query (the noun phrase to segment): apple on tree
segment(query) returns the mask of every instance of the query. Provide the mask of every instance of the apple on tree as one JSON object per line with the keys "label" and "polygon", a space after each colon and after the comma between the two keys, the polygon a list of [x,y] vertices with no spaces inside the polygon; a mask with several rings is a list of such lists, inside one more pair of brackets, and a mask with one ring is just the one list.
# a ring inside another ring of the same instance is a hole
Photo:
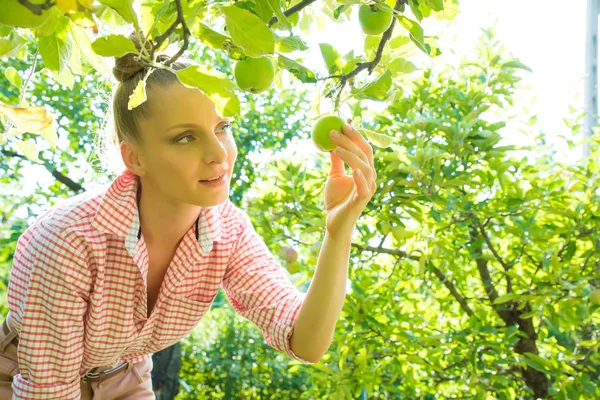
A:
{"label": "apple on tree", "polygon": [[298,254],[296,250],[291,247],[287,247],[283,246],[279,251],[279,256],[289,263],[295,262],[298,258]]}
{"label": "apple on tree", "polygon": [[388,29],[392,22],[393,17],[393,13],[389,8],[377,3],[370,4],[362,4],[359,8],[359,21],[361,28],[365,34],[372,35],[379,35]]}
{"label": "apple on tree", "polygon": [[343,127],[345,123],[343,119],[335,115],[327,115],[318,119],[313,126],[311,134],[312,140],[316,147],[320,150],[326,152],[331,152],[336,148],[336,144],[329,138],[329,133],[332,129],[343,135]]}
{"label": "apple on tree", "polygon": [[260,93],[268,89],[274,81],[275,71],[273,64],[269,58],[265,56],[255,58],[249,57],[237,62],[234,68],[234,77],[237,84],[242,90],[255,94]]}

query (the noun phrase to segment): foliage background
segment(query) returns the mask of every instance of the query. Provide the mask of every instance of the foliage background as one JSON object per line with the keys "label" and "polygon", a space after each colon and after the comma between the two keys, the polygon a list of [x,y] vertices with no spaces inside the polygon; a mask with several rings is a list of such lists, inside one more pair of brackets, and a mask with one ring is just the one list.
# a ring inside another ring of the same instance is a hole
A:
{"label": "foliage background", "polygon": [[[512,106],[526,66],[508,57],[490,30],[485,32],[476,53],[457,66],[445,65],[441,56],[432,70],[417,71],[393,81],[397,91],[384,111],[374,116],[355,102],[352,117],[365,117],[362,127],[388,136],[367,135],[376,145],[376,164],[381,186],[358,224],[352,250],[347,298],[330,351],[318,365],[302,366],[267,347],[256,328],[235,314],[221,291],[211,312],[182,343],[183,365],[179,398],[325,398],[432,399],[437,398],[534,399],[531,381],[547,380],[548,397],[560,399],[599,399],[599,307],[589,302],[589,292],[600,287],[598,177],[598,140],[592,142],[592,157],[562,166],[544,144],[544,133],[536,132],[534,119]],[[313,167],[307,154],[286,155],[292,140],[308,139],[310,127],[305,122],[311,103],[311,84],[270,90],[262,96],[243,96],[243,119],[233,121],[239,152],[231,195],[232,202],[248,211],[258,231],[275,255],[284,246],[294,246],[300,254],[300,271],[289,276],[297,286],[306,291],[317,260],[313,245],[322,239],[324,219],[321,190],[329,167],[326,158],[318,153]],[[91,72],[82,79],[77,75],[73,90],[57,84],[38,58],[38,73],[30,84],[30,105],[51,105],[60,122],[61,150],[41,152],[45,169],[56,178],[47,186],[38,185],[31,193],[16,193],[24,184],[23,168],[31,162],[5,147],[0,168],[0,271],[2,292],[6,290],[15,242],[40,211],[94,184],[105,183],[108,178],[93,155],[95,135],[101,128],[110,86],[100,75]],[[501,143],[505,120],[518,117],[531,125],[523,134],[536,135],[538,148],[524,149]],[[231,60],[195,42],[190,56],[231,76]],[[0,101],[10,105],[18,95],[15,87],[0,74]],[[11,66],[22,72],[34,61],[29,57],[0,59],[1,70]],[[564,138],[566,147],[575,145],[582,113],[576,111],[569,121],[574,136]],[[267,163],[253,164],[250,154],[258,149],[273,152]],[[22,220],[13,214],[23,204],[29,216]],[[1,312],[6,313],[5,295]]]}

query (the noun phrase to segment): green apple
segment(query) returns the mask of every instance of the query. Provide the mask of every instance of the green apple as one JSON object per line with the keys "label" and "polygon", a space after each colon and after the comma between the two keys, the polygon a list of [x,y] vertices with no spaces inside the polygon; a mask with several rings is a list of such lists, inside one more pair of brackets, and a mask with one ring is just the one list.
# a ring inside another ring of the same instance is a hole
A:
{"label": "green apple", "polygon": [[289,263],[286,266],[286,268],[290,274],[294,274],[300,272],[300,263],[296,261],[295,262]]}
{"label": "green apple", "polygon": [[265,56],[255,58],[249,57],[237,62],[234,69],[234,77],[237,84],[242,90],[256,94],[264,91],[268,89],[274,81],[275,71],[274,65],[269,58]]}
{"label": "green apple", "polygon": [[[17,0],[0,0],[0,24],[16,27],[29,28],[36,28],[43,24],[50,16],[50,9],[42,11],[41,15],[37,15],[35,14]],[[30,0],[31,3],[36,4],[41,4],[46,3],[46,0]]]}
{"label": "green apple", "polygon": [[593,291],[589,294],[591,302],[597,305],[600,305],[600,289],[597,289]]}
{"label": "green apple", "polygon": [[393,17],[393,13],[388,9],[383,9],[379,4],[362,4],[359,9],[359,23],[364,33],[370,35],[379,35],[388,29],[391,24]]}
{"label": "green apple", "polygon": [[336,148],[336,144],[330,139],[329,134],[330,130],[335,130],[343,135],[343,127],[345,123],[343,119],[335,115],[327,115],[318,119],[313,126],[311,134],[312,140],[316,147],[320,150],[326,152],[331,152]]}

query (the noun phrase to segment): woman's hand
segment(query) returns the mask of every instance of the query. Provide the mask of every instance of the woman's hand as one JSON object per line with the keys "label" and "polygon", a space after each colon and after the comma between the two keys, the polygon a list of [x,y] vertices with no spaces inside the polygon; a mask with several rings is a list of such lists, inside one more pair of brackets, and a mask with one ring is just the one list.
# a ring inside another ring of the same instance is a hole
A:
{"label": "woman's hand", "polygon": [[[336,149],[330,153],[331,167],[325,190],[326,222],[327,233],[333,237],[350,237],[357,220],[377,189],[377,175],[374,168],[373,155],[373,149],[358,131],[346,123],[343,128],[344,134],[337,138],[329,136],[336,145]],[[346,175],[344,163],[348,164],[353,171],[352,176]]]}

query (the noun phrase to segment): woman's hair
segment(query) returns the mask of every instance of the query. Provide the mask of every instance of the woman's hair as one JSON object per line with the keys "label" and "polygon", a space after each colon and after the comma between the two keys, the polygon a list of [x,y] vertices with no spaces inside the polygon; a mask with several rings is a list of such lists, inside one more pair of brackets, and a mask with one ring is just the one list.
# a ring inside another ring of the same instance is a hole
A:
{"label": "woman's hair", "polygon": [[[133,53],[129,53],[121,57],[116,58],[112,73],[116,80],[103,126],[98,134],[96,144],[99,160],[104,167],[112,175],[120,175],[126,168],[122,160],[120,152],[120,143],[125,140],[140,145],[142,144],[143,136],[140,131],[139,121],[151,114],[153,93],[162,87],[166,87],[179,81],[177,76],[169,70],[160,68],[153,69],[146,81],[146,88],[147,101],[129,111],[128,106],[129,98],[138,84],[148,73],[151,68],[141,64],[137,59],[138,55]],[[180,70],[197,64],[188,59],[179,58],[168,67],[173,70]],[[130,36],[139,51],[141,49],[140,36],[134,33]],[[156,55],[156,64],[162,63],[170,58],[167,54]],[[152,55],[151,41],[146,41],[146,50]]]}

